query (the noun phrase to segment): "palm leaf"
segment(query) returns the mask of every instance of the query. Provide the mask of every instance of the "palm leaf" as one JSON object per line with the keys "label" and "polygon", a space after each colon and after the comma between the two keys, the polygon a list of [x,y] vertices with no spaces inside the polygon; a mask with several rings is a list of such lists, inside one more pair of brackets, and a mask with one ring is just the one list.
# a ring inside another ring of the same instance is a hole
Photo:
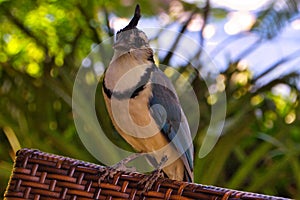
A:
{"label": "palm leaf", "polygon": [[258,15],[256,23],[255,23],[250,31],[253,32],[257,33],[260,37],[262,39],[272,39],[278,35],[285,26],[298,12],[297,2],[294,0],[286,0],[282,1],[274,1],[267,9],[263,11]]}

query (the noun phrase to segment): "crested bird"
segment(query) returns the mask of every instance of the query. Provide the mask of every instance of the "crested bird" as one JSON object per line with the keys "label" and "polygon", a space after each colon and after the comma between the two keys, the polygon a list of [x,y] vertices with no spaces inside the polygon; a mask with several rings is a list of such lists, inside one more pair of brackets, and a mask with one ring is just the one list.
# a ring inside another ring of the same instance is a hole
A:
{"label": "crested bird", "polygon": [[137,5],[133,17],[127,26],[117,32],[113,47],[114,54],[110,63],[104,74],[102,86],[102,90],[107,110],[114,126],[119,134],[139,153],[147,154],[146,158],[151,165],[155,167],[170,179],[193,182],[193,147],[191,134],[186,117],[180,104],[179,99],[171,82],[163,72],[155,65],[153,51],[149,44],[149,41],[145,33],[136,27],[140,18],[140,6]]}

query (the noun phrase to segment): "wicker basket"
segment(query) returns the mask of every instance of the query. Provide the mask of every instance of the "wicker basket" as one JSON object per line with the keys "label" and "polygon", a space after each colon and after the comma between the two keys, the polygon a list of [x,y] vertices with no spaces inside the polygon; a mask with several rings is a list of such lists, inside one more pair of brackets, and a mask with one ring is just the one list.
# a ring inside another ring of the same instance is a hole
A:
{"label": "wicker basket", "polygon": [[27,149],[23,149],[17,152],[14,168],[5,195],[5,199],[33,199],[37,200],[42,199],[131,199],[174,199],[178,200],[197,199],[225,200],[230,199],[235,200],[239,199],[252,200],[277,200],[286,198],[274,197],[258,194],[227,189],[211,186],[207,186],[198,184],[194,184],[166,179],[160,179],[154,183],[153,187],[142,195],[143,185],[137,183],[147,175],[135,173],[131,174],[124,172],[118,172],[111,178],[99,181],[100,177],[110,169],[102,166],[60,156],[41,152],[42,151]]}

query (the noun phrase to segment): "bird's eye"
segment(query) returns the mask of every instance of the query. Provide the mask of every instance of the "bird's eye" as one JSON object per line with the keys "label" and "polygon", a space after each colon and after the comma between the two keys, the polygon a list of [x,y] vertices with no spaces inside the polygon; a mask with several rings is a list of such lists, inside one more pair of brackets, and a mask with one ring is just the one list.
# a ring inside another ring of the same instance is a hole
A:
{"label": "bird's eye", "polygon": [[138,37],[137,37],[135,41],[137,46],[142,46],[144,44],[144,40],[142,38]]}

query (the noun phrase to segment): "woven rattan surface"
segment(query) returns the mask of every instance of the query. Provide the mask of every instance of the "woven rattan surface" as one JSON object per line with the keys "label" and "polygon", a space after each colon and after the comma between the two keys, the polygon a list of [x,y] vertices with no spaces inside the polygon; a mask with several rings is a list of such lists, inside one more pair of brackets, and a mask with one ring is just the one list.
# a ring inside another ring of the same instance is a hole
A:
{"label": "woven rattan surface", "polygon": [[100,177],[111,169],[102,166],[60,156],[46,153],[37,150],[23,149],[17,152],[14,168],[5,195],[5,199],[33,199],[37,200],[42,199],[131,199],[172,199],[176,200],[199,199],[224,200],[228,199],[233,200],[241,199],[250,200],[277,200],[286,198],[273,197],[260,194],[251,193],[204,185],[187,183],[163,178],[156,181],[151,189],[141,195],[144,186],[138,182],[146,176],[138,173],[130,174],[123,172],[118,172],[111,178],[99,181]]}

